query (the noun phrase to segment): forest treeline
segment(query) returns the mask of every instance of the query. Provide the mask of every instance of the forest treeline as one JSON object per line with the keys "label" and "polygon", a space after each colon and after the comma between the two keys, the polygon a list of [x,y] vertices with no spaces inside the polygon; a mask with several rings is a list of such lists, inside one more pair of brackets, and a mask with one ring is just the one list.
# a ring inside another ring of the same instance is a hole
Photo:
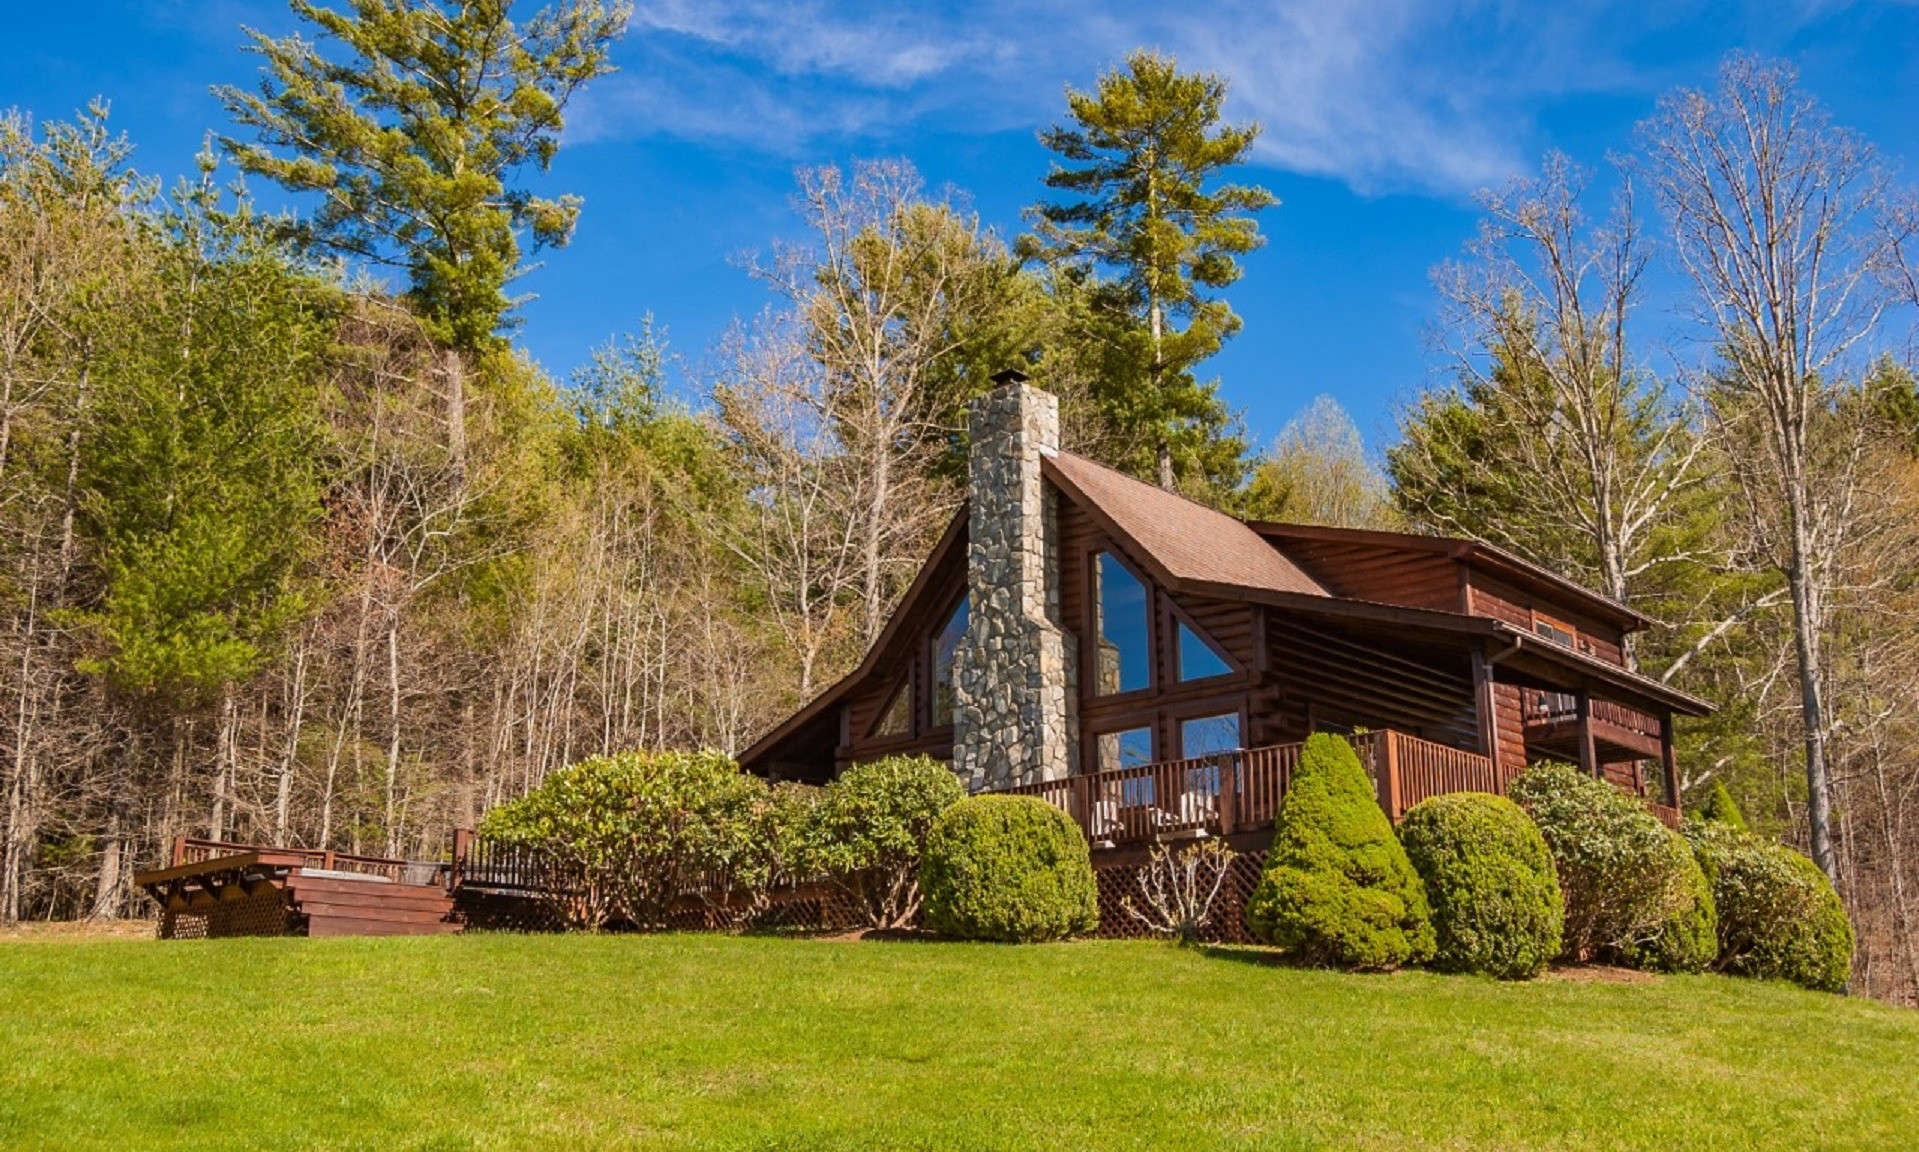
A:
{"label": "forest treeline", "polygon": [[[1865,141],[1835,125],[1783,64],[1735,57],[1711,84],[1664,98],[1625,159],[1599,176],[1560,156],[1482,200],[1483,230],[1437,277],[1448,380],[1405,404],[1396,442],[1372,458],[1336,401],[1315,400],[1266,448],[1252,447],[1203,365],[1241,326],[1225,299],[1273,196],[1234,179],[1258,133],[1223,117],[1226,82],[1142,51],[1069,96],[1021,231],[1006,235],[896,159],[802,170],[792,199],[800,228],[744,267],[764,293],[714,346],[681,356],[646,322],[554,380],[515,347],[512,283],[531,251],[572,240],[583,205],[526,191],[559,147],[567,100],[608,68],[624,7],[576,0],[515,20],[507,6],[388,0],[337,11],[297,2],[308,36],[252,40],[263,66],[257,90],[221,92],[231,117],[195,175],[170,188],[139,172],[102,106],[64,120],[0,121],[0,820],[0,919],[110,916],[138,909],[127,879],[178,833],[431,858],[486,809],[584,756],[640,748],[739,748],[856,662],[962,496],[965,402],[1014,365],[1060,395],[1068,446],[1242,515],[1480,536],[1576,577],[1660,620],[1631,651],[1639,669],[1721,704],[1718,716],[1681,729],[1681,783],[1692,797],[1723,786],[1758,827],[1806,850],[1837,880],[1859,928],[1861,988],[1919,1002],[1919,395],[1912,382],[1915,201]],[[1649,314],[1647,272],[1659,266],[1684,288],[1690,361]],[[238,176],[287,191],[291,213],[256,208]]]}

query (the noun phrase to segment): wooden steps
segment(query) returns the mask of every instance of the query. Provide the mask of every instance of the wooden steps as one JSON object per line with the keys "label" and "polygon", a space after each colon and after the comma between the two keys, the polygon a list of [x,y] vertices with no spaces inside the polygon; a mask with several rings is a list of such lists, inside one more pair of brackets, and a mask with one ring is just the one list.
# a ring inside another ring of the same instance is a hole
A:
{"label": "wooden steps", "polygon": [[439,885],[414,885],[332,875],[312,875],[296,869],[287,879],[287,887],[297,913],[305,917],[309,937],[368,935],[420,935],[459,932],[462,925],[448,920],[454,904],[450,895]]}

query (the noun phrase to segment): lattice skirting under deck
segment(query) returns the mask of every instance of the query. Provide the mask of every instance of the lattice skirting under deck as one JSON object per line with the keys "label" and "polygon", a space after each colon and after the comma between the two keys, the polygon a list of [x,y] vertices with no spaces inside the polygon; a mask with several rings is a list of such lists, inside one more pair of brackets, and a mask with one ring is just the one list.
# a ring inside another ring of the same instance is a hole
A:
{"label": "lattice skirting under deck", "polygon": [[255,894],[213,904],[200,909],[163,911],[159,923],[158,934],[160,939],[197,939],[254,936],[279,936],[288,934],[292,925],[292,915],[285,889],[264,884]]}

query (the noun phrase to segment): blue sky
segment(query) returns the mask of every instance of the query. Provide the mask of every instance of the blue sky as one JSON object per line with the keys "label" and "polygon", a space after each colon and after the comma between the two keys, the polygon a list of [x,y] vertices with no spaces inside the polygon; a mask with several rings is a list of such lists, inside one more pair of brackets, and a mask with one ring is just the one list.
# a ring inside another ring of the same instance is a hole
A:
{"label": "blue sky", "polygon": [[[815,3],[806,0],[643,1],[616,58],[622,70],[585,93],[572,110],[567,144],[540,190],[579,192],[587,201],[575,241],[519,283],[531,294],[517,338],[556,375],[650,311],[691,366],[733,316],[755,313],[768,299],[737,262],[795,227],[787,203],[795,167],[869,156],[907,156],[933,184],[962,188],[985,220],[1011,236],[1048,163],[1034,132],[1062,114],[1064,85],[1084,86],[1135,46],[1155,46],[1231,79],[1230,115],[1265,127],[1249,173],[1284,201],[1261,217],[1268,240],[1229,295],[1247,328],[1210,366],[1261,442],[1321,391],[1341,399],[1374,444],[1390,432],[1393,406],[1446,371],[1428,274],[1471,236],[1474,192],[1527,172],[1553,147],[1593,167],[1632,144],[1633,127],[1672,86],[1706,84],[1722,54],[1737,48],[1790,58],[1839,120],[1868,134],[1909,181],[1919,160],[1919,3],[1734,3],[1584,4],[1307,0],[1207,4],[994,0],[961,4]],[[205,132],[223,123],[211,83],[251,83],[257,62],[241,50],[243,23],[278,33],[293,25],[283,4],[208,0],[119,3],[16,4],[0,103],[54,118],[105,95],[145,170],[170,177],[188,171]],[[1651,301],[1640,332],[1687,358],[1690,336],[1668,303]]]}

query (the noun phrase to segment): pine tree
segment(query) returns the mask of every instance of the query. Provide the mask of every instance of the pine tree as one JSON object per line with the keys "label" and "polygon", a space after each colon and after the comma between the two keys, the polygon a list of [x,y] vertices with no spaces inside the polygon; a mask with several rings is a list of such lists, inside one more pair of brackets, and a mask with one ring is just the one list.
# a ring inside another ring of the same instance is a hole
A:
{"label": "pine tree", "polygon": [[530,233],[534,248],[566,244],[582,205],[578,196],[538,197],[509,182],[530,165],[546,171],[558,149],[565,105],[582,84],[611,70],[608,51],[630,17],[630,4],[568,0],[515,24],[507,0],[447,5],[437,0],[353,0],[346,12],[293,0],[294,13],[321,32],[318,42],[297,34],[275,40],[255,30],[248,33],[266,63],[258,94],[225,85],[215,90],[237,123],[256,131],[256,143],[223,137],[222,143],[241,168],[318,199],[312,212],[292,225],[303,243],[407,272],[412,304],[437,339],[451,348],[445,364],[449,446],[457,462],[465,455],[464,373],[474,355],[491,347],[514,306],[505,288],[522,271],[520,234]]}
{"label": "pine tree", "polygon": [[1045,184],[1075,198],[1038,204],[1028,212],[1036,232],[1022,240],[1022,253],[1057,264],[1076,264],[1116,272],[1096,297],[1107,330],[1088,334],[1113,352],[1097,396],[1109,424],[1141,441],[1136,470],[1150,462],[1162,487],[1173,488],[1176,470],[1199,474],[1218,487],[1238,482],[1243,448],[1214,384],[1201,384],[1193,373],[1242,323],[1225,302],[1204,290],[1229,287],[1242,273],[1237,258],[1263,243],[1252,214],[1278,201],[1259,185],[1215,184],[1219,174],[1243,162],[1258,133],[1258,126],[1221,123],[1226,81],[1213,74],[1182,74],[1172,58],[1142,49],[1099,80],[1094,92],[1068,91],[1070,122],[1042,132],[1041,141],[1066,164],[1055,163]]}

